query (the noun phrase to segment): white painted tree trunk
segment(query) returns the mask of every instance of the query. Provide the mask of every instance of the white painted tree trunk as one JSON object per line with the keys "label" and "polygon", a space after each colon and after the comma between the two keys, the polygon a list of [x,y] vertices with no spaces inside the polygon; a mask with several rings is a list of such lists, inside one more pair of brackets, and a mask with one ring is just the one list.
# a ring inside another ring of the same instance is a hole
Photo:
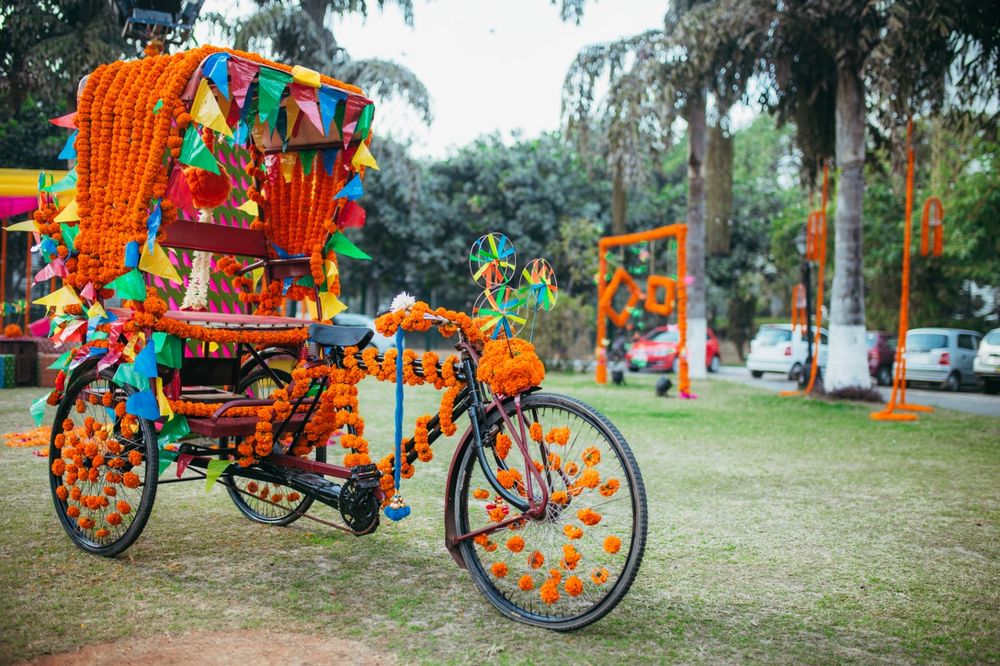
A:
{"label": "white painted tree trunk", "polygon": [[688,138],[689,142],[688,161],[687,245],[687,274],[691,281],[687,288],[687,355],[690,378],[704,378],[706,374],[706,325],[705,302],[706,293],[705,270],[705,197],[704,167],[707,144],[705,97],[703,91],[696,89],[688,99],[687,106]]}
{"label": "white painted tree trunk", "polygon": [[837,201],[835,223],[835,243],[834,276],[831,297],[828,361],[824,381],[824,388],[827,392],[849,388],[869,388],[871,384],[867,360],[864,289],[862,266],[862,208],[864,192],[865,128],[865,111],[864,88],[859,70],[841,63],[838,67],[838,80],[836,102],[836,160],[840,174],[837,186]]}

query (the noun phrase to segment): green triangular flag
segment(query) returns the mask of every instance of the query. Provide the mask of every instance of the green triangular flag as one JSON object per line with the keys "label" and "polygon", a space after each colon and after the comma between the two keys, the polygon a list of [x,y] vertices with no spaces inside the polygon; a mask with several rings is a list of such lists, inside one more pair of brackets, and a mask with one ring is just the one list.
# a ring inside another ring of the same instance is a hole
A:
{"label": "green triangular flag", "polygon": [[193,124],[188,126],[183,142],[179,159],[181,163],[206,170],[216,174],[220,174],[217,160],[202,139],[198,131]]}
{"label": "green triangular flag", "polygon": [[45,407],[46,407],[48,398],[51,393],[46,393],[45,395],[35,401],[31,404],[30,411],[36,426],[40,426],[44,417]]}
{"label": "green triangular flag", "polygon": [[367,138],[369,134],[373,118],[374,110],[374,104],[368,104],[363,109],[356,124],[355,135],[360,137],[362,140]]}
{"label": "green triangular flag", "polygon": [[55,369],[60,370],[65,369],[70,361],[73,350],[69,350],[64,353],[57,358],[47,369]]}
{"label": "green triangular flag", "polygon": [[162,108],[164,104],[163,100],[161,97],[156,103],[153,108],[152,113],[155,115],[159,113],[159,112]]}
{"label": "green triangular flag", "polygon": [[145,300],[146,296],[146,287],[144,279],[138,269],[134,269],[120,276],[104,287],[116,290],[116,295],[122,299],[139,300]]}
{"label": "green triangular flag", "polygon": [[165,470],[176,460],[177,454],[172,451],[164,449],[160,449],[158,466],[159,468],[158,475],[162,475]]}
{"label": "green triangular flag", "polygon": [[334,118],[335,124],[338,130],[338,135],[342,137],[343,135],[343,125],[346,109],[346,101],[340,101],[337,105],[334,114]]}
{"label": "green triangular flag", "polygon": [[309,176],[313,168],[314,159],[317,152],[316,150],[305,150],[300,153],[300,162],[304,176]]}
{"label": "green triangular flag", "polygon": [[75,240],[79,232],[79,227],[76,225],[69,225],[65,223],[61,223],[62,237],[64,244],[71,253],[75,251]]}
{"label": "green triangular flag", "polygon": [[182,362],[183,343],[179,337],[162,332],[154,332],[152,336],[154,343],[157,363],[167,367],[180,369]]}
{"label": "green triangular flag", "polygon": [[77,173],[74,167],[65,177],[58,181],[42,188],[42,191],[50,193],[60,192],[76,188],[77,182]]}
{"label": "green triangular flag", "polygon": [[177,441],[190,433],[189,423],[184,415],[176,415],[166,422],[161,429],[158,435],[157,441],[160,448],[170,443]]}
{"label": "green triangular flag", "polygon": [[144,390],[149,388],[149,379],[143,376],[136,371],[133,363],[125,363],[118,367],[113,378],[113,382],[120,386],[131,385],[140,390]]}
{"label": "green triangular flag", "polygon": [[332,250],[339,254],[357,259],[368,260],[372,258],[360,249],[341,232],[338,231],[332,235],[326,246],[325,250]]}
{"label": "green triangular flag", "polygon": [[220,460],[210,460],[207,465],[206,474],[206,492],[209,491],[216,482],[221,474],[231,465],[234,464],[230,461]]}
{"label": "green triangular flag", "polygon": [[258,119],[262,122],[268,122],[272,130],[276,127],[277,113],[284,90],[293,79],[292,75],[266,67],[261,67],[258,78]]}

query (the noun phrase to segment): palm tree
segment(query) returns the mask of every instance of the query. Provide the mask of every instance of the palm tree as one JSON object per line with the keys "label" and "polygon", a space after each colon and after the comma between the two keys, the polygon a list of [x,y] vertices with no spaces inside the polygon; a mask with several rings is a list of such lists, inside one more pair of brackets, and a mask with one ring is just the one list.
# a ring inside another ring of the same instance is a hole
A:
{"label": "palm tree", "polygon": [[[258,0],[259,7],[256,12],[227,29],[236,48],[264,52],[279,60],[291,62],[333,75],[340,79],[359,86],[370,95],[380,97],[396,96],[404,100],[428,123],[432,120],[430,96],[422,82],[407,68],[391,61],[379,59],[352,59],[339,44],[329,25],[329,19],[334,15],[353,13],[367,14],[372,4],[381,10],[388,4],[387,0],[288,0]],[[406,24],[413,25],[412,0],[394,0],[394,4],[402,10]],[[226,26],[230,23],[228,17],[215,17],[218,24]]]}
{"label": "palm tree", "polygon": [[839,171],[835,222],[835,273],[831,298],[830,346],[825,388],[830,391],[869,386],[865,339],[865,307],[862,271],[864,171],[867,125],[872,122],[889,131],[909,114],[938,111],[951,96],[958,106],[978,105],[988,108],[1000,87],[995,73],[1000,62],[1000,22],[995,4],[966,1],[928,0],[830,0],[780,3],[774,0],[731,0],[724,15],[717,15],[720,30],[744,35],[744,48],[760,55],[759,72],[772,88],[771,107],[795,121],[806,167],[814,171],[822,158],[834,156]]}

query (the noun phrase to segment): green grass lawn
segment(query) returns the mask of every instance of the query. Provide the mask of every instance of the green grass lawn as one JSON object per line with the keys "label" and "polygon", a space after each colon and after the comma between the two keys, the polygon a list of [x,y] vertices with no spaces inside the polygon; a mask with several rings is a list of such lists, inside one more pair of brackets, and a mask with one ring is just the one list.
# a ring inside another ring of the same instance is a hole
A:
{"label": "green grass lawn", "polygon": [[[627,388],[597,387],[587,376],[550,376],[546,388],[585,399],[606,413],[628,438],[644,475],[651,514],[645,561],[631,592],[611,615],[578,633],[556,634],[505,621],[480,595],[466,572],[456,567],[443,546],[443,482],[455,440],[439,441],[434,462],[420,465],[405,489],[414,516],[357,539],[302,519],[290,528],[266,528],[241,518],[220,486],[206,494],[202,483],[163,486],[143,537],[120,557],[109,561],[75,549],[57,522],[49,495],[45,461],[26,450],[0,447],[0,478],[7,507],[0,517],[0,663],[119,638],[198,629],[261,628],[352,638],[405,661],[610,663],[614,661],[774,662],[913,661],[995,662],[1000,660],[1000,420],[942,411],[910,424],[874,423],[866,417],[871,406],[779,397],[769,392],[722,381],[694,385],[699,401],[654,398],[651,376],[630,376]],[[367,380],[362,401],[374,452],[388,450],[392,387]],[[0,391],[0,433],[30,427],[27,408],[38,389]],[[408,418],[432,410],[436,394],[420,388],[407,401]]]}

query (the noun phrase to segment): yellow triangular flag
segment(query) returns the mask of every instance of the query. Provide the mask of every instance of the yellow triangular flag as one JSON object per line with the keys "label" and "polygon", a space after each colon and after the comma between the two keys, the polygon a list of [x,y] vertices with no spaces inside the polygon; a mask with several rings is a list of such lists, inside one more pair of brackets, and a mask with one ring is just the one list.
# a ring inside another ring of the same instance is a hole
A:
{"label": "yellow triangular flag", "polygon": [[80,219],[77,206],[76,199],[73,199],[54,219],[55,222],[67,222],[76,221]]}
{"label": "yellow triangular flag", "polygon": [[122,353],[127,359],[131,361],[134,360],[136,354],[135,347],[140,340],[145,341],[145,335],[140,332],[130,338]]}
{"label": "yellow triangular flag", "polygon": [[297,157],[297,153],[281,153],[281,160],[280,164],[282,173],[285,183],[289,183],[291,182]]}
{"label": "yellow triangular flag", "polygon": [[238,210],[242,211],[253,217],[259,217],[259,206],[254,200],[248,200],[238,207]]}
{"label": "yellow triangular flag", "polygon": [[307,312],[307,313],[310,320],[318,320],[317,306],[315,301],[309,298],[304,300]]}
{"label": "yellow triangular flag", "polygon": [[252,291],[256,291],[259,283],[264,273],[264,268],[258,268],[251,271],[250,274],[252,282]]}
{"label": "yellow triangular flag", "polygon": [[156,377],[156,393],[158,405],[161,417],[166,416],[168,420],[174,417],[174,413],[169,404],[169,402],[163,391],[163,379],[160,377]]}
{"label": "yellow triangular flag", "polygon": [[352,160],[352,166],[357,170],[361,166],[369,167],[376,170],[380,170],[378,165],[375,159],[364,142],[360,143],[356,152]]}
{"label": "yellow triangular flag", "polygon": [[67,285],[58,290],[36,300],[32,303],[40,305],[56,307],[64,307],[70,305],[80,304],[81,302],[74,289],[71,286]]}
{"label": "yellow triangular flag", "polygon": [[325,267],[325,273],[327,281],[327,287],[332,286],[339,274],[339,269],[335,261],[326,260],[324,263]]}
{"label": "yellow triangular flag", "polygon": [[288,136],[291,137],[294,131],[298,117],[301,112],[300,107],[295,103],[293,99],[289,97],[286,102],[287,130]]}
{"label": "yellow triangular flag", "polygon": [[206,79],[202,79],[200,83],[191,107],[191,116],[200,123],[229,137],[233,137],[232,131],[226,122],[214,94],[208,85]]}
{"label": "yellow triangular flag", "polygon": [[331,319],[348,308],[335,294],[328,292],[320,292],[319,297],[322,308],[323,319]]}
{"label": "yellow triangular flag", "polygon": [[321,84],[321,78],[319,72],[297,65],[292,68],[291,72],[294,82],[299,83],[314,88],[319,88]]}
{"label": "yellow triangular flag", "polygon": [[212,353],[217,352],[220,347],[219,343],[213,342],[209,342],[209,351]]}
{"label": "yellow triangular flag", "polygon": [[169,280],[177,284],[182,284],[182,280],[177,271],[170,261],[166,253],[160,245],[154,242],[154,247],[152,252],[148,252],[148,244],[144,242],[142,245],[142,253],[138,264],[138,268],[143,271]]}
{"label": "yellow triangular flag", "polygon": [[35,220],[27,220],[4,227],[6,231],[17,231],[38,232],[40,231]]}
{"label": "yellow triangular flag", "polygon": [[100,303],[96,302],[87,310],[87,318],[92,318],[99,317],[103,318],[107,317],[107,313]]}

